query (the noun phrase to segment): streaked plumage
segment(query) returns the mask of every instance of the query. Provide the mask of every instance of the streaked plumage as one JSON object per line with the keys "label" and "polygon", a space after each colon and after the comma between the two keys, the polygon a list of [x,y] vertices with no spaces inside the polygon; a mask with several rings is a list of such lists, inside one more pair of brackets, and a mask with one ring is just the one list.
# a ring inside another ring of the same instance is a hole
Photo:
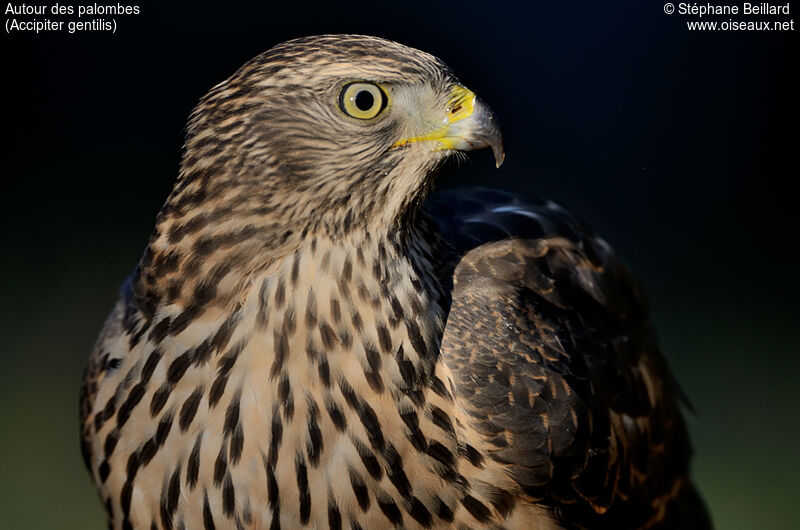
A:
{"label": "streaked plumage", "polygon": [[286,42],[251,60],[202,100],[190,118],[180,176],[156,223],[155,232],[103,330],[87,367],[81,406],[83,451],[114,528],[454,528],[707,528],[709,521],[688,477],[690,447],[679,408],[680,393],[657,349],[640,291],[608,246],[568,213],[550,202],[484,190],[428,195],[436,167],[454,151],[490,146],[502,162],[500,133],[488,108],[462,87],[442,61],[419,51],[370,36],[321,36]]}

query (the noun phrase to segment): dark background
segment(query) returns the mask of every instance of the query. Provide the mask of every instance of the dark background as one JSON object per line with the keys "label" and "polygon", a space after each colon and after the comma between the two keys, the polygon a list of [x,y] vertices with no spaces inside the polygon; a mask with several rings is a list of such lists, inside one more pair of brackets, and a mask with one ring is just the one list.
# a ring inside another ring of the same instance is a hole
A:
{"label": "dark background", "polygon": [[798,32],[689,32],[683,15],[666,15],[660,2],[615,3],[547,1],[508,5],[501,2],[352,2],[235,3],[193,2],[168,7],[142,4],[139,16],[117,17],[118,33],[2,35],[2,259],[0,263],[0,340],[3,366],[0,370],[0,512],[7,528],[102,528],[104,515],[78,452],[77,396],[85,359],[121,282],[136,262],[177,172],[184,121],[197,99],[252,56],[288,38],[327,32],[356,32],[384,36],[441,56],[495,111],[505,128],[507,161],[500,171],[494,170],[489,152],[474,153],[470,164],[446,172],[442,184],[475,183],[544,194],[580,214],[617,249],[648,290],[663,348],[697,412],[689,421],[696,448],[694,474],[720,528],[790,528],[795,524],[800,478],[798,315],[798,228],[794,182],[798,177]]}

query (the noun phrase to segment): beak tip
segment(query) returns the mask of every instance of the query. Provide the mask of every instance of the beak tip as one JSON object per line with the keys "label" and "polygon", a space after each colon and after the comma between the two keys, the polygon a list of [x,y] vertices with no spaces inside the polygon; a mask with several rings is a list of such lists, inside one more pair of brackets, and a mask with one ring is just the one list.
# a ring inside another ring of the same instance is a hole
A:
{"label": "beak tip", "polygon": [[496,167],[499,169],[504,162],[505,158],[505,153],[503,145],[501,140],[494,138],[488,142],[487,142],[491,148],[495,159]]}

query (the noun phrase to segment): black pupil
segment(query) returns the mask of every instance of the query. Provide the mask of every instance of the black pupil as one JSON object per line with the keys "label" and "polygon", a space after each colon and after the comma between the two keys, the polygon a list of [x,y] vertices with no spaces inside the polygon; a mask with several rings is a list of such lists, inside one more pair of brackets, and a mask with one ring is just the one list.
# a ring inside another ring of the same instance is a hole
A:
{"label": "black pupil", "polygon": [[362,90],[357,93],[354,100],[356,106],[359,110],[363,111],[367,111],[371,109],[374,105],[374,97],[372,93],[366,90]]}

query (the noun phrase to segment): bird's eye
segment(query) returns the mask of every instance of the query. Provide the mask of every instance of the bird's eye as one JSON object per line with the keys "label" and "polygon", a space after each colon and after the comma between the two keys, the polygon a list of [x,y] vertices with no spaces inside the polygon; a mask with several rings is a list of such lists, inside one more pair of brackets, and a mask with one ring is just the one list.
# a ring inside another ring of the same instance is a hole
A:
{"label": "bird's eye", "polygon": [[361,82],[356,82],[345,86],[340,95],[340,105],[343,111],[352,117],[367,120],[375,117],[387,106],[387,99],[385,94],[381,88],[374,84]]}

